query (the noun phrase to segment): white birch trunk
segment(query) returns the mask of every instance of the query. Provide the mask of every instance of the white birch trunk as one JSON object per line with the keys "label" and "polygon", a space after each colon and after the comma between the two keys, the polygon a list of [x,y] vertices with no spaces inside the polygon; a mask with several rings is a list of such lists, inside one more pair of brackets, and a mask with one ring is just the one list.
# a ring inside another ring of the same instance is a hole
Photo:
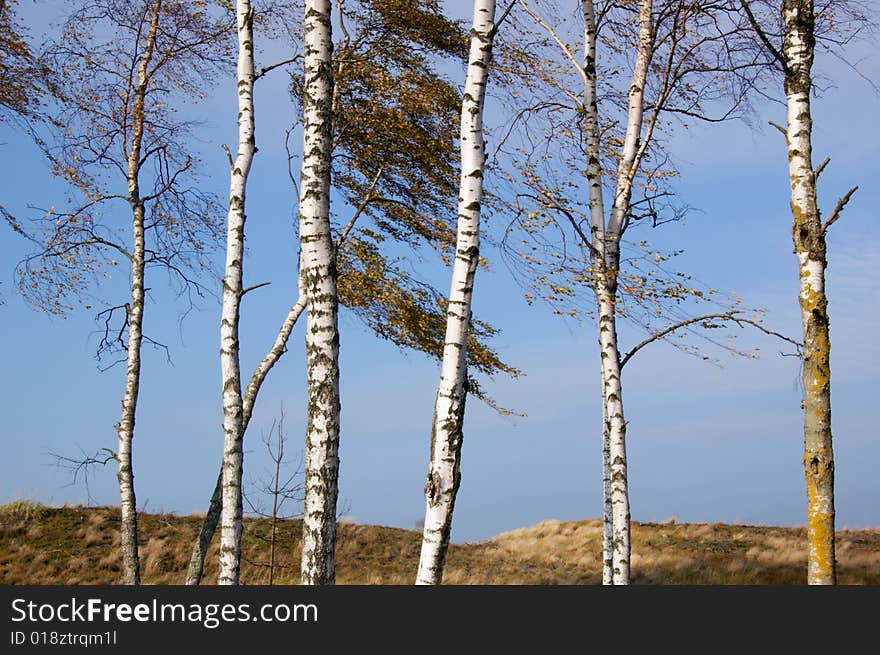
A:
{"label": "white birch trunk", "polygon": [[[123,558],[124,585],[140,585],[137,516],[132,451],[140,380],[142,331],[144,308],[144,280],[145,262],[144,213],[143,205],[138,198],[133,209],[132,229],[134,237],[132,255],[131,297],[128,309],[129,328],[127,350],[127,365],[121,419],[116,425],[118,440],[117,462],[121,507],[121,547]],[[133,193],[137,194],[137,184],[135,180]]]}
{"label": "white birch trunk", "polygon": [[600,253],[601,259],[600,265],[594,268],[602,381],[604,430],[603,435],[607,442],[607,453],[603,451],[604,474],[607,478],[605,508],[607,514],[610,505],[611,527],[604,539],[607,549],[610,536],[611,562],[610,573],[603,564],[603,582],[618,585],[630,584],[630,562],[631,544],[626,445],[626,423],[623,404],[620,359],[617,332],[616,307],[620,253],[620,241],[625,230],[634,177],[639,164],[640,139],[643,125],[644,89],[653,52],[652,0],[639,0],[639,43],[628,96],[627,128],[618,168],[614,199],[605,229]]}
{"label": "white birch trunk", "polygon": [[812,123],[810,101],[812,87],[811,74],[815,46],[813,2],[809,0],[783,0],[782,11],[785,30],[783,53],[786,64],[785,90],[788,108],[787,133],[794,246],[798,261],[804,349],[803,355],[804,469],[807,493],[808,559],[808,584],[836,584],[834,484],[834,463],[832,443],[830,394],[830,337],[825,288],[826,242],[817,204],[816,177],[812,167],[811,144]]}
{"label": "white birch trunk", "polygon": [[485,94],[495,28],[495,0],[475,0],[469,59],[462,105],[460,138],[461,170],[456,249],[447,314],[440,380],[436,400],[432,430],[430,463],[425,490],[426,510],[422,544],[416,584],[425,585],[440,585],[450,534],[455,500],[460,480],[460,466],[467,377],[466,350],[470,324],[473,284],[479,257],[479,234],[483,173],[485,158],[482,122]]}
{"label": "white birch trunk", "polygon": [[249,0],[236,0],[236,11],[238,42],[237,84],[238,96],[238,150],[231,170],[229,207],[227,221],[227,252],[225,272],[222,289],[222,304],[220,328],[221,345],[220,352],[222,387],[224,443],[221,492],[221,532],[218,585],[235,585],[239,583],[241,550],[242,512],[243,420],[239,344],[239,314],[242,291],[244,242],[246,216],[245,209],[247,180],[255,152],[253,27],[253,12]]}
{"label": "white birch trunk", "polygon": [[[255,369],[245,390],[242,405],[242,440],[246,433],[254,404],[262,384],[269,371],[286,351],[286,345],[293,328],[305,307],[304,297],[300,293],[300,297],[287,314],[271,348]],[[222,508],[222,488],[223,468],[221,464],[220,472],[198,537],[194,543],[185,581],[185,585],[199,585],[202,578],[206,554],[220,519]]]}
{"label": "white birch trunk", "polygon": [[[596,62],[597,30],[593,0],[581,0],[584,23],[584,61],[583,66],[585,83],[583,99],[583,128],[587,150],[587,180],[589,191],[591,226],[591,263],[595,282],[604,278],[605,264],[605,217],[600,145],[600,121],[597,100],[597,77]],[[602,445],[603,516],[602,582],[607,585],[613,584],[613,525],[611,487],[610,435],[607,404],[603,392]],[[604,385],[605,374],[603,366],[601,370]]]}
{"label": "white birch trunk", "polygon": [[299,208],[299,228],[301,245],[300,274],[307,303],[306,355],[307,359],[308,409],[306,443],[304,521],[301,571],[303,584],[333,584],[335,580],[336,505],[338,490],[338,453],[340,429],[338,305],[335,247],[332,240],[329,215],[332,136],[332,99],[333,95],[331,5],[330,0],[305,0],[305,81],[303,103],[303,123],[304,141],[301,174],[301,198]]}
{"label": "white birch trunk", "polygon": [[145,116],[144,111],[146,92],[149,80],[148,68],[153,55],[158,27],[161,0],[155,0],[151,9],[151,18],[142,55],[137,70],[137,81],[133,94],[131,143],[127,159],[128,200],[132,210],[132,232],[133,246],[131,256],[131,297],[127,307],[128,331],[126,374],[120,421],[115,425],[118,437],[117,461],[121,508],[121,545],[124,583],[128,585],[140,585],[137,515],[132,452],[140,380],[142,332],[145,298],[145,209],[139,187],[139,175]]}

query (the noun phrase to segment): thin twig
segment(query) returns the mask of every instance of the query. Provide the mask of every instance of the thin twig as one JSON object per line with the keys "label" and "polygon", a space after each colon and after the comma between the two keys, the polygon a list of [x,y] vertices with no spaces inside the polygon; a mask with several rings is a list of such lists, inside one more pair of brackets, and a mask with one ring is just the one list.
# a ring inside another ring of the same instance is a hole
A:
{"label": "thin twig", "polygon": [[768,121],[768,124],[772,126],[778,130],[787,138],[788,136],[787,130],[778,124],[772,121]]}
{"label": "thin twig", "polygon": [[373,193],[385,167],[380,167],[373,179],[369,188],[366,194],[357,208],[354,214],[338,238],[335,248],[337,252],[349,234],[357,220],[370,202],[373,200]]}
{"label": "thin twig", "polygon": [[829,227],[838,220],[844,208],[847,204],[854,193],[858,190],[859,186],[855,186],[846,193],[838,202],[834,210],[828,220],[823,225],[821,232],[824,235]]}
{"label": "thin twig", "polygon": [[270,285],[272,281],[266,281],[243,289],[240,293],[240,297],[242,297],[246,294],[259,288]]}
{"label": "thin twig", "polygon": [[268,73],[275,69],[288,64],[296,61],[302,57],[298,54],[292,57],[287,59],[265,67],[261,68],[259,72],[255,74],[254,78],[254,82],[260,79]]}

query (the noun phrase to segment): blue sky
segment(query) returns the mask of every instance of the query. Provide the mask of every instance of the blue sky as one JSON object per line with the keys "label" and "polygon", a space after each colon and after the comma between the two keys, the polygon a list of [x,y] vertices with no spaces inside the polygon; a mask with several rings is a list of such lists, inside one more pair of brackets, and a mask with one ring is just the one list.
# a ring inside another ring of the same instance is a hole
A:
{"label": "blue sky", "polygon": [[[805,513],[798,362],[778,355],[778,343],[756,334],[742,333],[741,343],[761,349],[760,360],[723,359],[723,367],[709,365],[662,344],[646,349],[627,367],[624,377],[633,519],[802,524]],[[501,403],[527,413],[527,418],[503,418],[472,399],[466,417],[461,489],[456,506],[453,541],[471,541],[550,518],[569,520],[598,517],[601,513],[600,422],[597,354],[593,326],[560,320],[538,305],[527,307],[501,261],[476,276],[475,312],[504,330],[494,343],[504,358],[527,373],[517,381],[499,379],[489,389]],[[846,65],[822,55],[816,65],[834,84],[815,103],[815,158],[833,157],[820,186],[820,201],[827,214],[848,187],[861,185],[841,220],[830,230],[828,283],[832,336],[832,400],[836,458],[838,526],[880,526],[880,495],[877,386],[880,231],[875,209],[880,203],[880,159],[875,126],[880,97]],[[756,107],[755,130],[739,123],[692,127],[671,144],[682,176],[677,191],[698,213],[647,234],[655,245],[685,249],[678,266],[721,290],[736,290],[749,305],[768,308],[767,325],[795,336],[799,330],[796,263],[791,248],[784,141],[766,121],[784,122],[784,107],[769,103]],[[50,451],[68,454],[114,446],[123,370],[97,371],[93,313],[79,310],[62,319],[36,313],[16,295],[13,268],[30,247],[5,227],[0,238],[0,280],[3,292],[0,393],[5,455],[0,462],[0,502],[26,497],[54,503],[86,502],[86,490],[53,465]],[[138,503],[149,511],[203,512],[214,482],[222,446],[219,361],[219,302],[209,297],[179,325],[180,306],[157,277],[147,315],[147,331],[171,347],[172,366],[162,352],[146,350],[134,452]],[[366,332],[352,316],[341,318],[342,408],[341,497],[350,507],[350,520],[411,528],[424,513],[423,487],[438,366],[420,355],[402,353]],[[292,190],[286,176],[283,131],[292,120],[282,74],[274,74],[257,90],[258,155],[249,186],[247,283],[271,280],[272,285],[248,295],[243,307],[243,367],[249,371],[269,345],[295,293]],[[297,327],[287,353],[265,383],[246,441],[246,479],[256,478],[269,465],[259,439],[284,405],[291,451],[299,451],[304,429],[304,376],[301,326]],[[26,138],[0,126],[0,167],[6,180],[0,201],[13,212],[60,202],[64,192]],[[234,92],[228,80],[210,98],[200,145],[210,189],[224,196],[228,175],[220,143],[234,144]],[[117,504],[115,470],[96,470],[89,486],[94,503]],[[22,16],[36,33],[61,3],[21,3]],[[880,52],[862,45],[851,55],[865,75],[880,80]],[[421,266],[444,289],[448,273],[438,261],[426,260]],[[640,335],[623,327],[624,344],[636,343]],[[124,289],[124,274],[110,288]],[[457,11],[468,3],[449,3]]]}

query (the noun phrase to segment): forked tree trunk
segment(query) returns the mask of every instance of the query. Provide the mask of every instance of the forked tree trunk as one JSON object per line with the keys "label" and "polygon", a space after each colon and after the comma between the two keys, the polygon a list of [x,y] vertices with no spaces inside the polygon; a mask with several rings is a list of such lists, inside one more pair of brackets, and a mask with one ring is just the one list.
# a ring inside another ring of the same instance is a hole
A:
{"label": "forked tree trunk", "polygon": [[470,324],[473,284],[479,257],[479,230],[485,156],[482,121],[486,87],[495,30],[495,0],[475,0],[469,59],[462,105],[460,134],[461,170],[456,249],[447,314],[440,382],[437,393],[432,430],[430,462],[425,490],[426,510],[422,544],[416,584],[425,585],[440,585],[450,534],[455,500],[460,480],[460,467],[467,380],[466,350]]}
{"label": "forked tree trunk", "polygon": [[[286,345],[292,331],[305,307],[305,300],[301,291],[300,297],[289,311],[282,324],[271,348],[255,369],[245,390],[242,405],[242,439],[246,432],[259,391],[269,371],[286,351]],[[202,578],[206,554],[220,519],[222,507],[222,481],[223,469],[222,464],[199,535],[194,542],[185,582],[186,585],[199,585]]]}
{"label": "forked tree trunk", "polygon": [[809,0],[783,0],[782,11],[785,30],[783,54],[786,65],[785,88],[788,108],[787,135],[794,245],[798,263],[800,284],[799,302],[802,314],[803,350],[804,468],[807,493],[808,556],[808,584],[836,584],[835,543],[834,464],[831,427],[829,322],[825,289],[826,245],[823,228],[817,205],[816,178],[812,165],[810,93],[812,89],[811,72],[815,47],[813,2]]}
{"label": "forked tree trunk", "polygon": [[221,534],[218,585],[238,585],[240,573],[242,520],[243,416],[239,345],[239,317],[242,292],[244,243],[246,215],[245,209],[247,180],[256,149],[253,94],[254,80],[253,35],[253,12],[249,0],[236,0],[236,11],[238,42],[237,84],[238,98],[238,150],[231,169],[229,206],[227,222],[227,252],[225,272],[222,289],[222,303],[220,333],[221,339],[220,358],[221,364],[224,441],[221,494],[222,499],[221,520]]}
{"label": "forked tree trunk", "polygon": [[116,425],[118,440],[117,461],[121,508],[121,545],[124,583],[128,585],[140,585],[138,545],[138,526],[132,452],[140,379],[142,334],[145,294],[145,207],[140,194],[139,177],[145,117],[144,110],[145,98],[149,80],[149,65],[153,55],[162,0],[155,0],[151,8],[151,16],[142,56],[138,65],[136,84],[133,89],[131,144],[127,159],[128,200],[132,210],[132,230],[133,246],[131,254],[131,297],[127,307],[128,333],[126,376],[120,421]]}
{"label": "forked tree trunk", "polygon": [[613,203],[606,223],[602,193],[602,179],[595,63],[597,34],[593,0],[581,0],[584,19],[585,57],[584,129],[587,146],[587,174],[590,198],[593,283],[596,297],[602,386],[603,418],[603,584],[629,584],[631,543],[625,424],[616,310],[621,239],[626,227],[634,178],[640,162],[640,139],[643,125],[644,89],[653,52],[653,35],[652,0],[639,0],[639,42],[629,90],[626,133],[620,155]]}
{"label": "forked tree trunk", "polygon": [[308,396],[305,466],[305,493],[301,571],[303,584],[334,584],[335,578],[336,510],[338,487],[340,412],[338,355],[339,351],[337,277],[335,249],[331,234],[329,213],[332,140],[332,104],[333,90],[331,4],[329,0],[305,0],[305,80],[303,100],[303,125],[304,141],[301,174],[301,196],[299,208],[300,258],[300,276],[307,303],[306,351]]}

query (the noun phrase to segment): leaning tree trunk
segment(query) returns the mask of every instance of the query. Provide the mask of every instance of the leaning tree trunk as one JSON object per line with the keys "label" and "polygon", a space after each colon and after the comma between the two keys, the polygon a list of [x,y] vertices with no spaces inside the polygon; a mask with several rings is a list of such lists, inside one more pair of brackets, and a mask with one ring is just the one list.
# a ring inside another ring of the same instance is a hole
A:
{"label": "leaning tree trunk", "polygon": [[456,249],[447,314],[440,382],[437,393],[432,430],[430,465],[425,489],[426,503],[423,538],[416,584],[432,585],[441,584],[455,501],[460,479],[460,466],[467,379],[466,348],[470,324],[472,291],[479,255],[479,232],[483,174],[485,158],[482,119],[487,79],[495,30],[495,0],[475,0],[469,60],[462,103],[460,137],[461,169]]}
{"label": "leaning tree trunk", "polygon": [[338,455],[340,424],[338,303],[335,247],[332,240],[329,215],[332,138],[332,99],[333,95],[331,5],[329,0],[305,0],[305,83],[302,103],[304,141],[300,184],[299,227],[301,247],[300,274],[307,305],[306,349],[308,390],[303,538],[301,572],[303,584],[333,584],[335,580],[336,507],[338,490]]}
{"label": "leaning tree trunk", "polygon": [[238,43],[237,85],[238,93],[238,151],[231,170],[229,207],[227,222],[227,253],[225,273],[222,289],[221,338],[220,358],[221,362],[224,444],[221,492],[221,532],[218,585],[238,585],[240,573],[242,518],[243,416],[239,349],[239,319],[243,275],[244,235],[246,218],[245,203],[247,180],[255,152],[254,102],[253,13],[249,0],[238,0],[236,4]]}
{"label": "leaning tree trunk", "polygon": [[128,585],[140,585],[137,514],[134,481],[132,451],[140,380],[142,332],[145,298],[145,209],[139,186],[139,177],[145,118],[144,108],[149,76],[149,66],[153,55],[158,27],[161,0],[155,0],[142,56],[137,69],[137,83],[133,91],[131,144],[127,159],[128,200],[132,210],[131,295],[127,308],[128,334],[126,374],[120,421],[116,425],[118,440],[117,462],[121,507],[121,543],[124,583]]}
{"label": "leaning tree trunk", "polygon": [[811,160],[811,138],[812,122],[810,105],[811,73],[815,45],[813,4],[812,0],[784,0],[782,10],[785,32],[783,52],[786,63],[785,89],[788,108],[787,134],[794,244],[798,262],[800,285],[799,299],[802,314],[803,350],[804,469],[807,493],[808,557],[808,584],[835,584],[835,558],[834,464],[831,431],[829,322],[825,289],[826,249],[825,237],[817,205],[816,179]]}

